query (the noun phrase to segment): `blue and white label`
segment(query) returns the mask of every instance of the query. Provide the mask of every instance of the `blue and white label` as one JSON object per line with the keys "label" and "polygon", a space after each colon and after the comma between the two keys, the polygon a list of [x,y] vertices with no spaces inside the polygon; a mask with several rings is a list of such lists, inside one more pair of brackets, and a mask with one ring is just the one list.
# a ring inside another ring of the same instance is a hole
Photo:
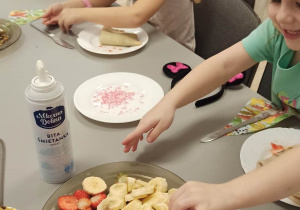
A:
{"label": "blue and white label", "polygon": [[39,110],[34,112],[34,118],[37,125],[42,128],[47,129],[52,129],[57,127],[63,123],[65,119],[65,110],[64,106],[58,106],[54,108],[52,107],[47,107],[46,110]]}
{"label": "blue and white label", "polygon": [[73,173],[74,166],[73,161],[73,159],[70,164],[66,165],[64,170],[66,174],[69,174],[71,171]]}

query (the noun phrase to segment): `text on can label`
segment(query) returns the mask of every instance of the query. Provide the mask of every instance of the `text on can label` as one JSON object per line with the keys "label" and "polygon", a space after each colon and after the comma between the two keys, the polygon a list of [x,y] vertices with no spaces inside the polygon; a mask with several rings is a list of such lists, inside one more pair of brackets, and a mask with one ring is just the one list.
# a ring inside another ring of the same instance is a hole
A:
{"label": "text on can label", "polygon": [[34,112],[34,117],[37,125],[42,128],[48,129],[52,129],[57,127],[63,123],[65,119],[65,111],[64,106],[58,106],[54,108],[52,107],[47,107],[46,110],[39,110]]}

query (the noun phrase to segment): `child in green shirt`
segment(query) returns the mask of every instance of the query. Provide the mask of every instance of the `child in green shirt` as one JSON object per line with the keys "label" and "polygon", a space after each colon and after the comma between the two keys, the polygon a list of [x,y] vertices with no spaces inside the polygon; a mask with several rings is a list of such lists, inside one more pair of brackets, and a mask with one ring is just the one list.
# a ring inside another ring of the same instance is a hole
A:
{"label": "child in green shirt", "polygon": [[[169,92],[165,96],[158,104],[143,117],[135,130],[125,138],[122,143],[125,147],[124,152],[136,151],[138,142],[143,139],[143,134],[149,132],[146,139],[150,143],[154,142],[162,132],[169,128],[173,121],[176,109],[204,96],[211,92],[237,74],[254,65],[259,61],[266,60],[273,63],[272,94],[272,101],[280,107],[282,102],[300,111],[300,0],[271,0],[268,9],[270,19],[266,21],[246,38],[220,53],[208,59],[199,65]],[[169,205],[170,210],[178,210],[195,209],[200,210],[233,209],[244,208],[278,200],[300,191],[300,147],[295,147],[268,165],[223,184],[209,184],[198,182],[188,182],[178,189],[171,197]]]}

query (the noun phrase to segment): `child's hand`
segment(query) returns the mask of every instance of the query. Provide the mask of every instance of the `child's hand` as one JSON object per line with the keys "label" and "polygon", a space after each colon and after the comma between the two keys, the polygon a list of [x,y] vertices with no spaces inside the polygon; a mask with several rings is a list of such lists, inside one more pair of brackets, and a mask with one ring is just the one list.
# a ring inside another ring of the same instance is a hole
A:
{"label": "child's hand", "polygon": [[43,20],[43,23],[46,25],[54,25],[58,24],[58,17],[61,12],[63,9],[64,8],[62,3],[56,3],[52,5],[51,5],[47,10],[45,14],[42,16]]}
{"label": "child's hand", "polygon": [[69,31],[74,24],[77,24],[82,22],[81,17],[85,16],[84,11],[81,9],[83,8],[65,8],[60,14],[58,18],[58,23],[62,31],[65,32]]}
{"label": "child's hand", "polygon": [[226,206],[229,201],[226,201],[226,191],[221,187],[224,185],[210,184],[203,183],[199,182],[191,181],[182,186],[172,194],[169,204],[169,210],[182,210],[193,209],[197,210],[197,209],[201,210],[222,209],[231,209]]}
{"label": "child's hand", "polygon": [[175,110],[175,106],[173,106],[165,101],[162,100],[142,118],[140,122],[134,131],[128,135],[122,143],[125,147],[124,150],[125,154],[131,150],[136,151],[139,141],[143,140],[143,134],[149,132],[146,139],[148,143],[150,143],[154,142],[161,133],[166,130],[170,127],[174,118]]}

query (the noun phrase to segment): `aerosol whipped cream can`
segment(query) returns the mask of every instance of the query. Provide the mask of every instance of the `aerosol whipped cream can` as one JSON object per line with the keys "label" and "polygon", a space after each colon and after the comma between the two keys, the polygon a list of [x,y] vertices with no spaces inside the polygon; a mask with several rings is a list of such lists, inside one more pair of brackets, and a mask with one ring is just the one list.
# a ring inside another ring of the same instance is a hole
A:
{"label": "aerosol whipped cream can", "polygon": [[64,96],[64,89],[63,85],[55,80],[54,77],[50,76],[44,66],[43,62],[39,60],[36,65],[37,69],[37,76],[32,79],[31,84],[26,88],[25,93],[30,112],[30,116],[32,120],[34,140],[36,146],[40,172],[43,180],[49,183],[61,183],[71,178],[74,173],[74,167],[72,147],[69,124],[67,117]]}

